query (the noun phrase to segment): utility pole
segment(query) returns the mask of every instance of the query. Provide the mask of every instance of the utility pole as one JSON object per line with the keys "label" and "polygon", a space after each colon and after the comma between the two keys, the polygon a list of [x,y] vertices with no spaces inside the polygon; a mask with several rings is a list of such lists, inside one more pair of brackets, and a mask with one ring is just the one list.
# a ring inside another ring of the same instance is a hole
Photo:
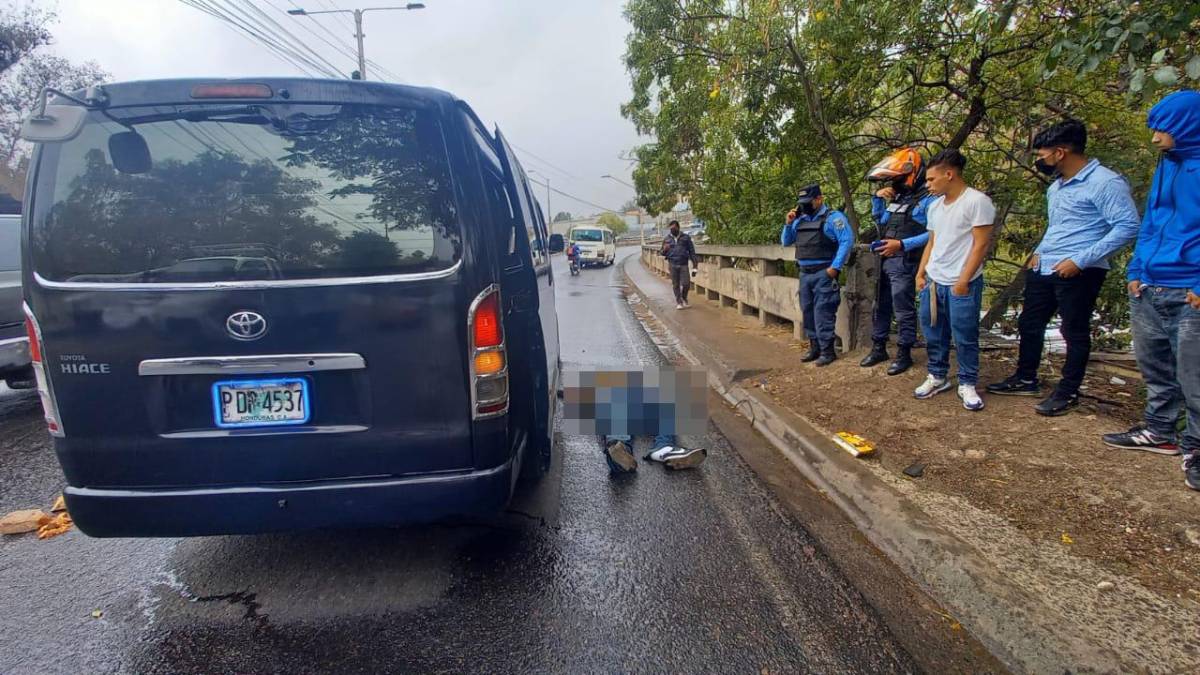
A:
{"label": "utility pole", "polygon": [[546,198],[547,220],[548,224],[553,222],[553,213],[550,202],[551,196],[550,178],[543,173],[540,172],[535,169],[531,169],[527,172],[530,174],[535,174],[541,177],[545,180],[545,184],[547,197]]}
{"label": "utility pole", "polygon": [[356,28],[355,36],[357,43],[357,59],[359,79],[365,80],[367,76],[364,42],[365,35],[363,29],[363,15],[370,11],[407,10],[416,10],[425,8],[424,3],[409,3],[404,6],[372,7],[352,10],[346,9],[310,11],[300,8],[287,10],[287,14],[294,16],[312,16],[322,14],[349,13],[353,14]]}
{"label": "utility pole", "polygon": [[[613,180],[613,181],[626,186],[632,188],[636,191],[636,187],[625,181],[619,179],[609,174],[603,174],[601,178]],[[644,247],[645,245],[645,228],[642,222],[641,215],[639,210],[638,222],[639,230],[641,237],[641,242]]]}

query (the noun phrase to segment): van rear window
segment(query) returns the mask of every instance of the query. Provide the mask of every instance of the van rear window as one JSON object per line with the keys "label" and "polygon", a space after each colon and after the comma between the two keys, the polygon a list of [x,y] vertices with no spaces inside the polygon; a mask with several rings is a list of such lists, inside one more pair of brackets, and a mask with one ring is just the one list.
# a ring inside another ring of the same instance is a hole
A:
{"label": "van rear window", "polygon": [[[460,260],[462,244],[444,141],[436,117],[430,112],[404,108],[361,105],[264,104],[260,105],[145,106],[92,112],[82,133],[72,141],[42,147],[35,193],[30,240],[36,272],[52,281],[149,283],[308,279],[417,273],[446,269]],[[150,157],[147,165],[139,137]]]}
{"label": "van rear window", "polygon": [[603,233],[601,230],[585,229],[575,229],[572,235],[575,241],[590,242],[603,242]]}

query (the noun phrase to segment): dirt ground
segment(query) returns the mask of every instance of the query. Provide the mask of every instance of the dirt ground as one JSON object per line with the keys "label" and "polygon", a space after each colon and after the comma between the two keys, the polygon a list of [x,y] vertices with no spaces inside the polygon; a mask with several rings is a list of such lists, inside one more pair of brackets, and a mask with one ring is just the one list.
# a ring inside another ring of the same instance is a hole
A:
{"label": "dirt ground", "polygon": [[[787,407],[831,431],[854,431],[875,443],[879,451],[872,460],[898,475],[913,463],[923,463],[922,487],[965,498],[973,505],[1001,516],[1033,539],[1055,542],[1113,572],[1134,577],[1147,587],[1166,596],[1200,601],[1200,494],[1185,487],[1179,458],[1106,448],[1099,435],[1126,429],[1139,421],[1144,395],[1138,379],[1118,375],[1126,383],[1114,382],[1112,373],[1092,371],[1085,384],[1083,405],[1073,413],[1055,418],[1038,417],[1031,408],[1040,399],[984,395],[988,407],[982,412],[965,411],[953,391],[919,402],[910,393],[924,376],[924,350],[914,351],[918,365],[906,374],[888,378],[885,364],[868,370],[857,366],[862,354],[849,354],[825,369],[798,363],[803,346],[792,339],[790,329],[759,327],[751,320],[739,318],[737,330],[754,332],[778,342],[781,352],[797,354],[795,365],[756,375],[742,386],[758,386]],[[984,351],[981,366],[981,385],[1004,378],[1015,368],[1015,350]],[[1043,383],[1056,381],[1057,362],[1044,364]]]}

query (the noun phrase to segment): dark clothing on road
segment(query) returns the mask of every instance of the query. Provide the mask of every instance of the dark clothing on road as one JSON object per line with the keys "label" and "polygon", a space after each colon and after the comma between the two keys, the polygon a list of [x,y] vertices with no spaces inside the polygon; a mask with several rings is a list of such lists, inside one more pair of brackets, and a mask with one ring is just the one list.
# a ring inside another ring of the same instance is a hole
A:
{"label": "dark clothing on road", "polygon": [[1158,435],[1174,439],[1180,412],[1186,410],[1186,426],[1180,447],[1184,455],[1200,451],[1200,311],[1190,306],[1185,299],[1187,289],[1144,286],[1139,297],[1130,297],[1131,315],[1135,353],[1147,390],[1145,420],[1147,428]]}
{"label": "dark clothing on road", "polygon": [[1024,292],[1023,308],[1018,321],[1020,341],[1017,375],[1023,381],[1036,381],[1042,356],[1045,330],[1055,313],[1060,314],[1062,321],[1060,331],[1067,345],[1066,357],[1057,391],[1060,395],[1071,397],[1077,394],[1085,373],[1090,353],[1091,343],[1090,321],[1108,269],[1090,266],[1074,277],[1065,279],[1056,274],[1046,275],[1027,270]]}
{"label": "dark clothing on road", "polygon": [[682,232],[677,235],[668,233],[663,241],[662,254],[672,265],[686,265],[689,261],[694,265],[698,266],[699,261],[691,237],[687,234]]}
{"label": "dark clothing on road", "polygon": [[893,314],[897,325],[897,344],[902,347],[911,347],[916,343],[917,331],[917,322],[915,277],[919,261],[913,260],[906,255],[889,256],[882,259],[877,291],[877,299],[873,315],[873,342],[884,343],[888,342]]}
{"label": "dark clothing on road", "polygon": [[690,281],[688,265],[671,263],[669,266],[672,287],[677,304],[683,303],[687,302],[690,286]]}
{"label": "dark clothing on road", "polygon": [[817,344],[824,351],[832,351],[834,345],[836,317],[840,299],[840,291],[838,282],[828,276],[825,265],[814,268],[801,268],[799,298],[803,314],[803,329],[810,342]]}

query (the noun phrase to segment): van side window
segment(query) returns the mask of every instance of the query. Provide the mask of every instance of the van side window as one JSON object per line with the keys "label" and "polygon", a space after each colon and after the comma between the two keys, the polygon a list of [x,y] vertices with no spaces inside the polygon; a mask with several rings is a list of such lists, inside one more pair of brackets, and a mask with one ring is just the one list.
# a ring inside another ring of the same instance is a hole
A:
{"label": "van side window", "polygon": [[503,179],[491,170],[490,165],[482,171],[483,181],[490,208],[494,221],[497,225],[497,243],[501,254],[504,258],[501,263],[506,268],[519,265],[521,261],[517,257],[517,224],[513,206],[505,189]]}

